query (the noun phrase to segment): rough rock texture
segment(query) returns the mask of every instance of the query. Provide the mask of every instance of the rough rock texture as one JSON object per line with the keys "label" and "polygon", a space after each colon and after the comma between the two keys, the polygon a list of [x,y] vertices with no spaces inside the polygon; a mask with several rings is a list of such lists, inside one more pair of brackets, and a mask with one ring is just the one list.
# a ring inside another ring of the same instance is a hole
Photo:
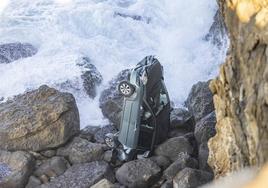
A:
{"label": "rough rock texture", "polygon": [[83,139],[79,137],[75,137],[72,142],[68,143],[65,147],[59,148],[57,152],[57,155],[67,157],[72,164],[81,163],[91,162],[94,161],[101,160],[102,156],[102,155],[104,152],[104,146],[100,144],[90,142],[87,140]]}
{"label": "rough rock texture", "polygon": [[144,159],[140,160],[136,160],[132,161],[126,163],[122,166],[116,171],[116,179],[122,184],[130,188],[144,188],[149,187],[158,180],[159,176],[160,176],[161,170],[159,166],[156,163],[149,159]]}
{"label": "rough rock texture", "polygon": [[177,128],[185,130],[192,131],[194,130],[194,123],[195,125],[194,119],[192,115],[188,110],[181,108],[177,108],[173,109],[170,115],[170,128]]}
{"label": "rough rock texture", "polygon": [[268,42],[268,0],[252,0],[246,1],[244,0],[228,1],[219,0],[220,9],[223,15],[228,30],[231,43],[228,56],[226,62],[221,67],[219,77],[211,83],[210,87],[214,95],[214,100],[216,111],[217,123],[216,128],[217,134],[209,142],[209,163],[216,175],[216,177],[225,175],[228,173],[249,165],[262,165],[268,158],[268,62],[268,50],[267,46]]}
{"label": "rough rock texture", "polygon": [[74,98],[71,94],[60,92],[47,86],[41,86],[39,89],[14,97],[14,99],[0,104],[0,148],[8,150],[27,150],[38,151],[59,146],[59,145],[63,144],[79,131],[80,127],[78,110]]}
{"label": "rough rock texture", "polygon": [[110,181],[114,182],[114,177],[110,168],[108,164],[104,162],[100,161],[102,162],[94,162],[74,165],[70,168],[62,175],[52,180],[49,183],[41,185],[41,186],[37,188],[88,188],[96,183],[102,179],[105,178]]}
{"label": "rough rock texture", "polygon": [[173,187],[176,188],[196,188],[206,183],[207,183],[213,179],[213,175],[209,173],[203,171],[190,168],[185,168],[177,174],[175,178],[173,180]]}
{"label": "rough rock texture", "polygon": [[16,60],[23,58],[29,57],[34,55],[37,53],[37,49],[33,46],[31,44],[25,43],[9,43],[7,44],[1,44],[0,47],[0,64],[3,63],[9,63]]}
{"label": "rough rock texture", "polygon": [[130,70],[127,69],[120,72],[114,79],[110,81],[109,86],[102,92],[99,100],[100,102],[100,107],[104,116],[107,117],[119,130],[121,114],[123,101],[123,97],[118,91],[118,89],[117,89],[120,82],[127,79],[130,73]]}
{"label": "rough rock texture", "polygon": [[173,163],[164,171],[163,176],[164,178],[168,180],[172,180],[176,175],[179,172],[183,169],[187,167],[194,168],[198,168],[198,164],[197,160],[196,160],[187,154],[182,154],[184,153],[180,154],[177,160]]}
{"label": "rough rock texture", "polygon": [[169,139],[163,143],[158,146],[155,150],[155,154],[157,155],[164,156],[168,158],[172,161],[176,161],[181,153],[189,154],[189,155],[193,154],[193,148],[191,144],[186,137],[175,137],[170,139]]}
{"label": "rough rock texture", "polygon": [[24,188],[25,184],[27,184],[28,180],[29,177],[33,170],[34,165],[34,161],[33,157],[29,154],[25,152],[20,151],[14,152],[0,151],[0,187],[3,188]]}
{"label": "rough rock texture", "polygon": [[106,179],[103,179],[101,180],[97,183],[90,187],[93,188],[116,188],[116,186],[110,182],[110,181]]}
{"label": "rough rock texture", "polygon": [[192,113],[194,117],[196,122],[197,122],[211,112],[214,111],[213,96],[209,88],[209,85],[210,81],[206,81],[208,82],[199,82],[193,86],[187,99],[185,103],[190,112]]}
{"label": "rough rock texture", "polygon": [[46,160],[34,171],[34,175],[38,177],[42,177],[40,176],[45,175],[49,177],[56,177],[63,174],[67,169],[69,165],[68,161],[66,161],[63,157],[59,157],[57,156],[50,159]]}
{"label": "rough rock texture", "polygon": [[89,97],[93,98],[96,96],[97,92],[97,88],[101,83],[103,79],[102,76],[95,66],[95,65],[92,64],[90,59],[88,57],[84,57],[80,59],[79,58],[77,65],[83,68],[81,78],[83,81],[83,86],[85,90]]}
{"label": "rough rock texture", "polygon": [[225,24],[220,10],[217,10],[217,11],[214,17],[214,21],[209,31],[209,35],[208,33],[205,38],[206,40],[210,40],[213,44],[219,47],[221,47],[224,43],[226,40],[226,33],[227,33]]}

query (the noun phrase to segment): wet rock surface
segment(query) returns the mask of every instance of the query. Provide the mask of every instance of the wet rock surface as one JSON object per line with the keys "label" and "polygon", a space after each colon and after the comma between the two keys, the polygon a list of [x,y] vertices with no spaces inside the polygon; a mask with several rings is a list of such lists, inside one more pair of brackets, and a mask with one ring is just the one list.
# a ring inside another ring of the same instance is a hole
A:
{"label": "wet rock surface", "polygon": [[82,69],[82,73],[81,78],[83,81],[83,86],[85,90],[89,97],[93,98],[96,97],[97,92],[97,88],[101,83],[103,79],[102,76],[94,64],[92,64],[90,59],[88,57],[84,57],[80,59],[79,59],[77,63],[77,65],[81,67]]}
{"label": "wet rock surface", "polygon": [[196,122],[197,122],[202,118],[213,111],[214,111],[213,96],[212,92],[210,91],[209,86],[210,81],[206,82],[199,82],[193,86],[188,97],[186,101],[186,105],[190,112],[194,117]]}
{"label": "wet rock surface", "polygon": [[0,148],[8,150],[26,150],[39,151],[59,146],[63,144],[67,141],[74,135],[78,133],[80,128],[78,110],[74,98],[71,94],[60,92],[47,86],[42,86],[38,89],[15,97],[11,100],[0,104]]}
{"label": "wet rock surface", "polygon": [[[0,109],[0,117],[5,117],[0,119],[1,131],[11,130],[7,124],[10,120],[5,118],[6,114],[14,114],[9,118],[18,117],[17,123],[21,123],[20,126],[16,124],[19,129],[13,130],[15,134],[8,134],[13,136],[17,134],[27,135],[18,144],[22,144],[23,147],[27,146],[28,154],[31,158],[33,162],[28,175],[24,178],[22,187],[31,188],[68,188],[109,187],[162,187],[171,188],[175,185],[191,186],[200,185],[209,180],[205,179],[200,173],[211,176],[207,167],[207,142],[213,133],[215,122],[215,115],[213,112],[200,118],[196,124],[193,112],[180,108],[175,108],[171,115],[171,128],[169,132],[169,138],[157,146],[152,154],[149,158],[141,158],[126,162],[116,158],[116,151],[107,147],[104,143],[105,134],[117,132],[116,126],[112,123],[105,126],[95,127],[89,126],[79,131],[79,116],[76,110],[76,104],[71,94],[63,93],[43,85],[40,89],[15,97],[14,100],[3,103],[5,108]],[[116,85],[110,85],[111,92],[105,91],[110,95],[105,95],[103,103],[105,110],[109,109],[110,121],[115,120],[121,116],[118,114],[110,114],[116,109],[121,109],[122,102],[123,98],[117,92]],[[3,178],[11,176],[13,171],[10,165],[2,164],[0,159],[0,169],[4,169],[0,173],[0,183]],[[119,75],[117,79],[113,84],[118,84],[120,79],[125,79],[128,73],[123,71]],[[67,138],[55,143],[53,139],[57,139],[62,133]],[[25,141],[35,135],[37,140],[32,139],[28,142]],[[117,108],[110,108],[111,103],[116,104]],[[16,148],[4,148],[16,150],[21,145],[16,145]],[[51,140],[49,143],[43,142],[47,139]],[[23,119],[25,112],[27,118]],[[0,139],[6,139],[6,137],[0,137]],[[51,146],[52,142],[56,145]],[[194,97],[191,92],[190,96]],[[15,110],[19,109],[19,113]]]}
{"label": "wet rock surface", "polygon": [[36,54],[38,50],[32,45],[28,43],[21,43],[17,42],[19,43],[15,43],[1,44],[0,47],[0,64],[3,63],[10,63],[19,59],[24,58],[30,57]]}

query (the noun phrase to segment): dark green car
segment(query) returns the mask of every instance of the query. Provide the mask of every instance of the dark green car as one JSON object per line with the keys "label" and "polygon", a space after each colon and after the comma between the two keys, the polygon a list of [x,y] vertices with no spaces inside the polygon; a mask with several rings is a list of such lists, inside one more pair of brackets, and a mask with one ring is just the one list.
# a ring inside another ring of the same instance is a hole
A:
{"label": "dark green car", "polygon": [[119,153],[119,157],[123,160],[129,160],[135,158],[139,153],[143,153],[143,157],[148,157],[153,150],[155,146],[163,141],[167,138],[170,120],[170,101],[168,93],[164,83],[163,68],[158,60],[152,56],[148,56],[141,61],[131,72],[129,79],[120,83],[118,87],[120,93],[124,96],[124,100],[120,128],[119,132],[115,135],[107,134],[106,141],[108,146],[116,148]]}

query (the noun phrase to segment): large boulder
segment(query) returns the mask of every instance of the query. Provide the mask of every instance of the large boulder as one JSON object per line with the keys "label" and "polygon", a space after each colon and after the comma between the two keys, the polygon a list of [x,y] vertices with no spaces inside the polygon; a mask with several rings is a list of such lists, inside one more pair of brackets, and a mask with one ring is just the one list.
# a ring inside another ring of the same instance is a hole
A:
{"label": "large boulder", "polygon": [[72,142],[69,143],[65,146],[57,150],[57,155],[67,157],[72,164],[81,163],[86,163],[94,161],[100,161],[102,158],[103,152],[104,154],[105,145],[89,142],[88,140],[80,138],[81,137],[75,137]]}
{"label": "large boulder", "polygon": [[219,0],[220,9],[228,30],[230,39],[230,46],[228,55],[225,62],[220,69],[218,78],[211,83],[211,89],[214,95],[214,102],[216,110],[217,122],[216,126],[217,134],[209,140],[209,164],[217,177],[226,175],[233,171],[237,171],[245,167],[252,166],[260,166],[264,164],[268,161],[268,83],[268,65],[267,61],[268,57],[268,34],[268,15],[267,11],[268,5],[268,0],[249,1],[239,0],[233,1],[232,5],[229,1]]}
{"label": "large boulder", "polygon": [[79,115],[75,100],[72,94],[60,92],[54,89],[44,85],[38,89],[21,95],[16,96],[11,100],[0,104],[0,148],[8,150],[27,150],[38,151],[47,149],[57,147],[63,144],[76,134],[78,133],[80,128]]}
{"label": "large boulder", "polygon": [[129,68],[125,70],[121,71],[115,78],[110,81],[108,87],[104,90],[102,92],[99,100],[100,102],[100,107],[104,116],[107,118],[119,129],[121,114],[123,102],[123,96],[119,93],[117,88],[120,82],[128,79],[130,72]]}
{"label": "large boulder", "polygon": [[149,187],[158,180],[158,179],[161,174],[161,169],[156,163],[149,159],[144,159],[140,160],[136,160],[128,162],[121,166],[116,172],[116,179],[122,184],[130,188],[144,188]]}
{"label": "large boulder", "polygon": [[192,113],[194,117],[196,122],[197,122],[208,114],[214,111],[213,97],[212,93],[209,88],[209,85],[210,81],[206,81],[208,82],[199,82],[193,86],[187,99],[185,103],[190,112]]}
{"label": "large boulder", "polygon": [[213,180],[213,174],[208,173],[200,170],[189,168],[185,168],[177,174],[175,178],[173,180],[173,187],[176,188],[196,188]]}
{"label": "large boulder", "polygon": [[104,178],[112,182],[114,182],[114,176],[110,167],[106,162],[101,161],[99,162],[95,162],[79,164],[74,165],[67,170],[64,174],[54,179],[53,179],[48,183],[44,184],[37,188],[88,188],[90,187]]}
{"label": "large boulder", "polygon": [[77,65],[81,67],[82,69],[82,73],[81,78],[83,81],[83,86],[85,90],[89,97],[93,98],[96,96],[97,92],[97,88],[101,83],[103,79],[102,75],[100,73],[94,64],[92,64],[90,59],[88,57],[84,57],[80,59],[79,59],[77,63]]}
{"label": "large boulder", "polygon": [[28,43],[21,43],[17,42],[19,43],[12,43],[4,44],[0,45],[0,64],[3,63],[9,63],[19,59],[24,58],[30,57],[36,54],[38,50],[32,45]]}
{"label": "large boulder", "polygon": [[194,151],[193,152],[193,147],[187,138],[180,136],[182,137],[177,137],[171,138],[166,141],[158,146],[157,147],[155,150],[155,154],[157,155],[164,156],[168,158],[172,161],[174,162],[175,161],[178,159],[180,154],[183,153],[187,154],[192,155]]}
{"label": "large boulder", "polygon": [[0,187],[3,188],[24,188],[28,181],[28,179],[31,174],[33,170],[34,165],[34,161],[33,157],[29,154],[25,152],[20,151],[14,152],[0,151]]}

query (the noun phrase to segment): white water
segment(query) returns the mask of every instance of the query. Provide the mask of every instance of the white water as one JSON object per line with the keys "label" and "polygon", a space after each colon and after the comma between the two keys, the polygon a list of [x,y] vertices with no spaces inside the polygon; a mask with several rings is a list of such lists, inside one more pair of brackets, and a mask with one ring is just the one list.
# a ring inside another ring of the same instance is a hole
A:
{"label": "white water", "polygon": [[[104,88],[108,81],[121,70],[133,66],[146,55],[156,55],[164,66],[166,83],[172,99],[177,105],[181,105],[195,82],[212,78],[217,74],[219,64],[223,62],[225,49],[219,50],[209,42],[203,40],[213,22],[213,17],[217,8],[215,0],[172,0],[49,0],[0,0],[0,43],[15,42],[28,42],[38,47],[39,51],[35,56],[17,61],[10,64],[0,64],[0,96],[6,98],[16,94],[21,93],[28,89],[32,89],[44,84],[54,86],[66,80],[78,80],[78,87],[82,87],[80,77],[80,71],[75,62],[79,57],[88,56],[103,75],[104,81],[100,91]],[[98,97],[93,101],[88,98],[85,93],[70,90],[76,96],[81,118],[81,126],[90,125],[99,125],[105,123],[98,105]],[[115,12],[143,16],[143,21],[138,21],[131,18],[126,18],[115,16]]]}

